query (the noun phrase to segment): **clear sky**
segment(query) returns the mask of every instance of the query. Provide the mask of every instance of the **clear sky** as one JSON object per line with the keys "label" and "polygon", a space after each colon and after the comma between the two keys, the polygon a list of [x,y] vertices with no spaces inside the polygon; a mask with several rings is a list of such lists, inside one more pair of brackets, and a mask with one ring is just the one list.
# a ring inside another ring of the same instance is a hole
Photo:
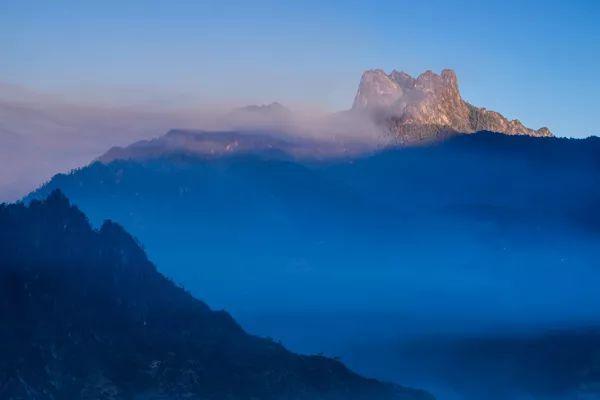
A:
{"label": "clear sky", "polygon": [[91,1],[5,0],[0,3],[0,82],[25,85],[40,90],[79,92],[136,90],[153,93],[180,93],[209,102],[268,102],[277,100],[289,104],[307,104],[330,110],[338,110],[350,107],[362,71],[369,68],[398,69],[415,75],[427,69],[438,71],[446,67],[456,69],[464,98],[474,104],[503,112],[508,118],[518,118],[534,128],[547,124],[556,134],[577,137],[600,133],[600,26],[600,0],[549,1],[538,0],[444,1],[429,0],[409,1],[187,1],[115,0]]}

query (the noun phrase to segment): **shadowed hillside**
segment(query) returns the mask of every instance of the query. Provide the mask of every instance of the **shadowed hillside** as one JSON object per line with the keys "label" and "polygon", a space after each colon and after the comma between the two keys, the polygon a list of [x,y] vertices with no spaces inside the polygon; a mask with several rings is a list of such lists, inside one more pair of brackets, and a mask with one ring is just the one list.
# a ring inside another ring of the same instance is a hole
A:
{"label": "shadowed hillside", "polygon": [[362,378],[346,369],[340,362],[323,357],[294,355],[273,341],[246,334],[227,313],[213,311],[157,272],[135,240],[117,224],[106,220],[98,231],[91,228],[84,214],[68,202],[61,192],[55,191],[44,201],[33,201],[28,207],[21,204],[0,205],[0,397],[4,399],[322,399],[430,399],[425,393]]}

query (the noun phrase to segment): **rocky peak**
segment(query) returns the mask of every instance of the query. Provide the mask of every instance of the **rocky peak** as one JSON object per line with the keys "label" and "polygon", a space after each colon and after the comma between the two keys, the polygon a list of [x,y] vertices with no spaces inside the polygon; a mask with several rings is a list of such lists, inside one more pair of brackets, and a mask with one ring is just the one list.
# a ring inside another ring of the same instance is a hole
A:
{"label": "rocky peak", "polygon": [[449,69],[445,69],[441,71],[441,76],[444,80],[446,82],[450,85],[454,87],[458,90],[457,78],[456,74],[453,70]]}
{"label": "rocky peak", "polygon": [[391,134],[400,143],[410,143],[435,139],[442,134],[457,132],[468,133],[484,130],[514,135],[553,136],[547,127],[535,130],[526,127],[517,120],[509,120],[496,112],[473,106],[462,99],[456,74],[452,69],[444,69],[439,75],[429,69],[415,78],[404,72],[395,70],[388,74],[379,69],[365,71],[363,75],[352,107],[353,111],[369,114]]}
{"label": "rocky peak", "polygon": [[375,70],[369,70],[364,73],[361,80],[357,94],[354,101],[353,109],[378,109],[392,106],[403,94],[402,86],[395,81],[392,76],[388,75],[382,70],[377,69]]}

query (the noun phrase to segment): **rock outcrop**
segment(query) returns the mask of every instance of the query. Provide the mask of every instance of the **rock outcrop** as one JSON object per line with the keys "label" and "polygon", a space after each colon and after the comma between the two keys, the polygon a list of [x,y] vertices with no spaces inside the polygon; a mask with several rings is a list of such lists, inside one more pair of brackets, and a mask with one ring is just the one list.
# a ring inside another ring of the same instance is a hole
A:
{"label": "rock outcrop", "polygon": [[525,127],[519,120],[509,120],[497,112],[474,106],[462,99],[455,72],[446,68],[439,75],[428,70],[415,78],[404,72],[392,71],[389,75],[378,69],[366,71],[363,75],[352,108],[354,112],[366,113],[391,134],[401,145],[431,140],[453,133],[470,133],[480,131],[491,131],[514,135],[524,135],[544,137],[553,135],[546,127],[536,130]]}

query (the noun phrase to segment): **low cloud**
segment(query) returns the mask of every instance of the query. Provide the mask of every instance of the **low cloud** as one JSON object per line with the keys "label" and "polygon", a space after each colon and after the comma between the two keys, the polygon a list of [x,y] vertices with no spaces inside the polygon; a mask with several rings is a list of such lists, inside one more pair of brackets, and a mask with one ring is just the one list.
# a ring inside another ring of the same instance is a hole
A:
{"label": "low cloud", "polygon": [[114,102],[110,104],[111,96],[89,96],[90,101],[83,101],[81,96],[72,98],[39,92],[15,85],[0,84],[0,159],[4,162],[0,175],[0,201],[15,201],[37,187],[57,173],[84,166],[114,146],[125,146],[139,140],[157,137],[175,128],[217,131],[221,130],[262,131],[283,135],[300,136],[327,142],[348,143],[355,147],[374,148],[384,145],[385,141],[377,127],[365,117],[348,112],[331,113],[308,107],[292,111],[277,103],[263,106],[242,107],[233,105],[211,105],[194,103],[193,99],[167,94],[160,95],[141,92],[136,96],[126,96],[119,101],[117,92],[112,98]]}

